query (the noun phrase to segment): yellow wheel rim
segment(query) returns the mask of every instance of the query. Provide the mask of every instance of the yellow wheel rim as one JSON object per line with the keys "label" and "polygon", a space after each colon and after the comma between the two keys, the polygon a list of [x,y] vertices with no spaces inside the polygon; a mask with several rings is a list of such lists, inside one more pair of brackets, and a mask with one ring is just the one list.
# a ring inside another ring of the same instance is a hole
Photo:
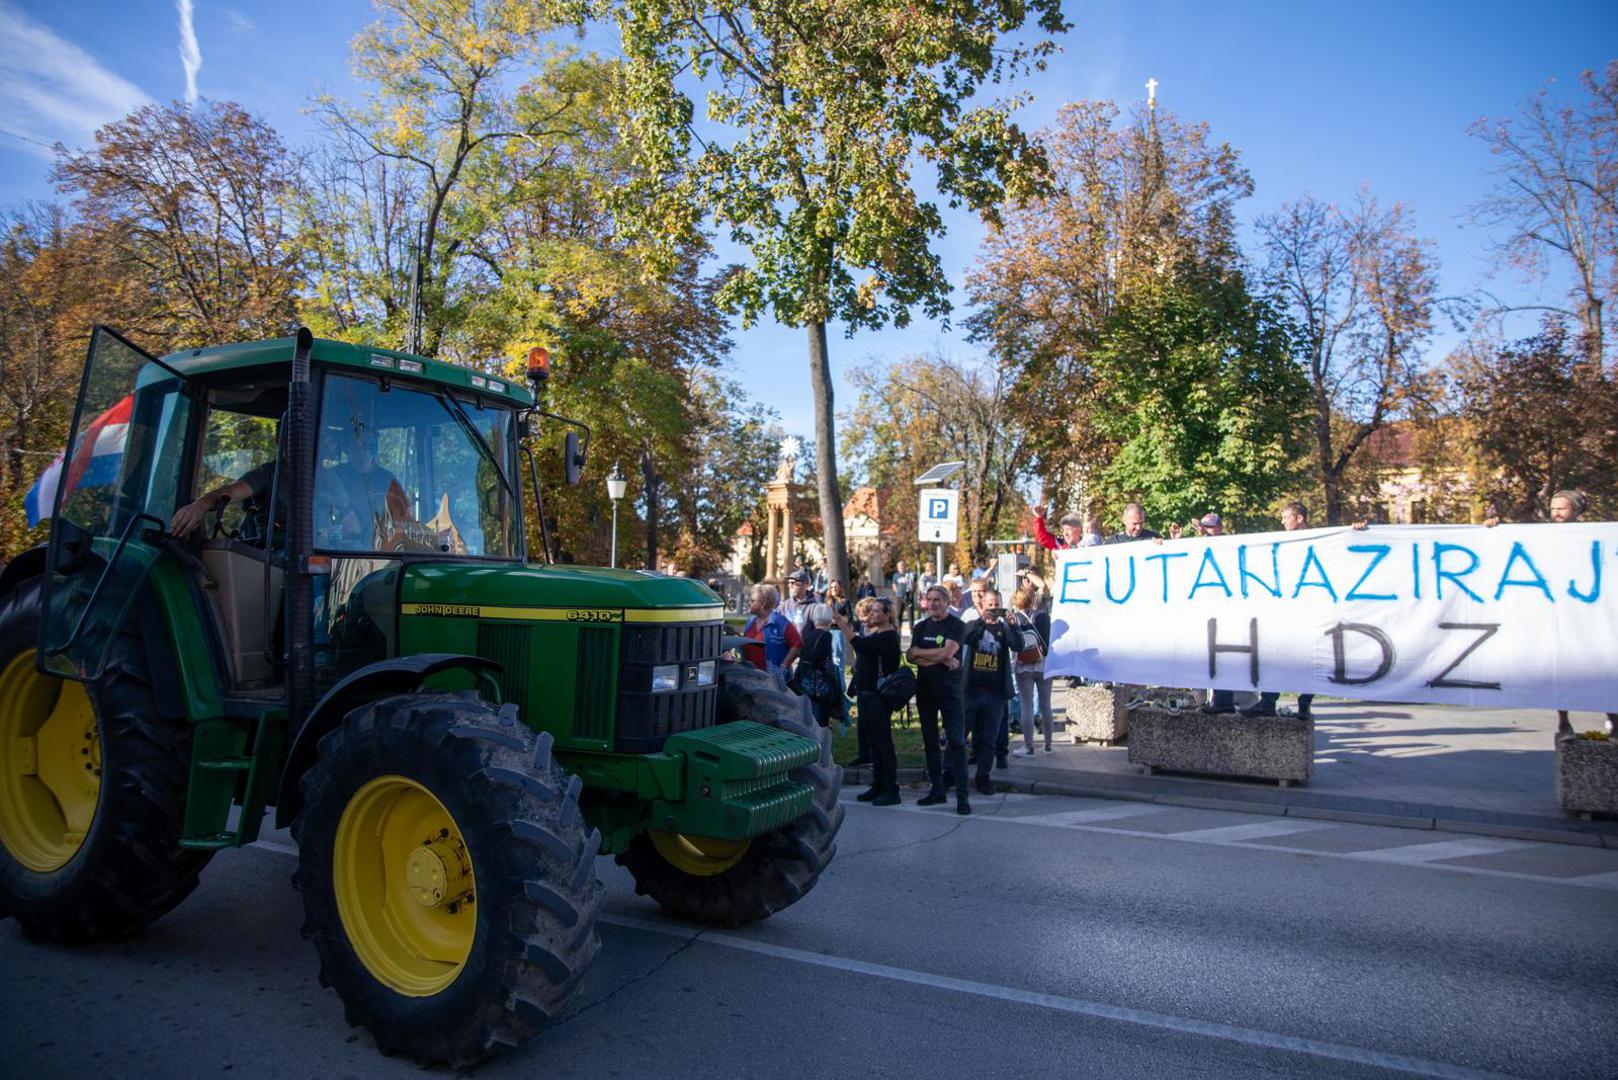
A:
{"label": "yellow wheel rim", "polygon": [[67,864],[77,853],[92,822],[99,799],[102,762],[97,719],[83,684],[41,675],[35,670],[33,649],[17,655],[0,673],[0,845],[27,870],[50,874]]}
{"label": "yellow wheel rim", "polygon": [[727,840],[694,836],[680,833],[648,830],[654,847],[664,859],[678,870],[693,876],[713,876],[723,873],[737,864],[748,850],[750,840]]}
{"label": "yellow wheel rim", "polygon": [[401,995],[428,997],[448,987],[463,970],[476,936],[475,885],[472,859],[453,816],[427,788],[405,776],[387,775],[368,781],[348,802],[338,824],[333,854],[333,881],[339,916],[351,946],[366,969],[380,982]]}

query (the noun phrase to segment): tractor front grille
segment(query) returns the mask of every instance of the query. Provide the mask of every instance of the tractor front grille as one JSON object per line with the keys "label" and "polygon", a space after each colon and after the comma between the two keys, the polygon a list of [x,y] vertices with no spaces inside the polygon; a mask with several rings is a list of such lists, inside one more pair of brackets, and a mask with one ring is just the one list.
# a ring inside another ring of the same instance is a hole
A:
{"label": "tractor front grille", "polygon": [[[710,623],[692,623],[675,625],[627,624],[621,627],[619,690],[614,749],[620,752],[645,753],[659,751],[670,735],[713,726],[717,707],[717,685],[699,686],[695,678],[699,663],[719,658],[723,624],[717,620]],[[678,665],[681,683],[677,690],[652,693],[652,669],[665,665]]]}

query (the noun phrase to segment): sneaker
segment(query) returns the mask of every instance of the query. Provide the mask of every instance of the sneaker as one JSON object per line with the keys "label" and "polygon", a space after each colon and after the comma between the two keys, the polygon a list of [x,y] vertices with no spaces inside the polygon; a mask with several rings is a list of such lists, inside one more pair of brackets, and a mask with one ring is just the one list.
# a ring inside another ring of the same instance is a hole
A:
{"label": "sneaker", "polygon": [[856,796],[857,801],[864,802],[871,802],[878,798],[882,793],[882,788],[873,785],[867,791],[863,792]]}
{"label": "sneaker", "polygon": [[986,776],[978,776],[975,781],[975,787],[978,792],[984,795],[994,795],[994,789],[991,780]]}
{"label": "sneaker", "polygon": [[1243,717],[1253,718],[1264,717],[1272,717],[1277,715],[1274,703],[1262,700],[1239,711]]}
{"label": "sneaker", "polygon": [[935,785],[927,795],[917,801],[917,806],[925,806],[940,805],[947,801],[947,796],[944,787]]}
{"label": "sneaker", "polygon": [[997,754],[995,762],[995,768],[1002,769],[1010,768],[1007,754]]}
{"label": "sneaker", "polygon": [[1025,757],[1033,756],[1035,750],[1025,747],[1018,747],[1011,752],[1012,756]]}
{"label": "sneaker", "polygon": [[970,815],[972,811],[968,797],[964,795],[957,797],[956,813],[963,816]]}
{"label": "sneaker", "polygon": [[897,791],[889,790],[873,799],[871,803],[872,806],[881,807],[899,805],[902,801]]}

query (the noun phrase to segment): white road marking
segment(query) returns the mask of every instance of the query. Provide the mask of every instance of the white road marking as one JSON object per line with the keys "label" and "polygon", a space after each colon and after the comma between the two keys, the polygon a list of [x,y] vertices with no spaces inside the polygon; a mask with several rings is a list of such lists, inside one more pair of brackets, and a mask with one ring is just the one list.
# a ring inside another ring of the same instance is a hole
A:
{"label": "white road marking", "polygon": [[[1254,837],[1239,839],[1210,837],[1222,828],[1172,833],[1155,832],[1116,825],[1074,822],[1070,814],[1005,816],[983,811],[993,804],[985,801],[975,804],[979,811],[964,821],[1057,828],[1073,832],[1083,832],[1256,851],[1269,851],[1327,859],[1376,862],[1431,869],[1444,872],[1618,891],[1618,872],[1571,877],[1546,875],[1451,864],[1436,860],[1534,847],[1534,843],[1481,838],[1350,852],[1338,852],[1278,843],[1253,844]],[[917,815],[934,815],[940,822],[959,823],[951,802],[935,808],[916,807],[908,803],[898,809]],[[1181,809],[1160,804],[1119,803],[1117,819]],[[1344,824],[1320,819],[1307,819],[1310,829],[1340,827]],[[1397,857],[1400,851],[1410,852],[1420,848],[1425,857]],[[887,813],[887,808],[868,808],[865,804],[851,803],[856,808]],[[1253,823],[1254,829],[1270,823]],[[1292,823],[1302,825],[1305,819],[1297,819]]]}
{"label": "white road marking", "polygon": [[1447,859],[1483,855],[1489,855],[1532,847],[1531,843],[1482,837],[1477,837],[1356,852],[1354,858],[1397,863],[1429,863]]}
{"label": "white road marking", "polygon": [[1470,1080],[1501,1076],[1443,1063],[1261,1030],[1228,1025],[963,979],[791,948],[717,931],[692,931],[689,927],[617,915],[601,915],[600,923],[690,940],[789,961],[867,976],[1096,1018],[1226,1041],[1271,1050],[1277,1050],[1426,1076]]}
{"label": "white road marking", "polygon": [[1207,842],[1242,842],[1279,837],[1314,830],[1333,827],[1330,822],[1315,820],[1277,820],[1210,828],[1174,833],[1179,839]]}
{"label": "white road marking", "polygon": [[1586,875],[1564,880],[1570,880],[1580,884],[1607,888],[1618,889],[1618,871],[1592,875]]}
{"label": "white road marking", "polygon": [[1157,804],[1139,803],[1121,803],[1116,805],[1045,815],[1032,815],[1013,817],[1004,820],[1019,821],[1049,825],[1076,825],[1141,816],[1163,812],[1165,808]]}

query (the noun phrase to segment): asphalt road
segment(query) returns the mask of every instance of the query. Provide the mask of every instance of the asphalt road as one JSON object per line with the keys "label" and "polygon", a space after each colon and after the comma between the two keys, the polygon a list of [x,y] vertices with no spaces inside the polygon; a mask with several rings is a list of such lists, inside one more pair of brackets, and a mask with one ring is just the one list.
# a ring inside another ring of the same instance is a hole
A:
{"label": "asphalt road", "polygon": [[[605,858],[604,946],[569,1017],[517,1052],[479,1066],[476,1077],[1106,1077],[1613,1076],[1618,1055],[1618,851],[1128,803],[1010,795],[974,800],[979,813],[961,820],[949,808],[877,810],[850,802],[838,859],[809,898],[758,926],[719,933],[673,923],[635,895],[627,875]],[[367,1034],[347,1027],[335,996],[316,985],[314,951],[299,940],[290,841],[276,833],[258,846],[218,856],[192,899],[136,940],[71,950],[28,943],[10,922],[0,929],[0,1077],[415,1077],[424,1070],[377,1054]]]}

